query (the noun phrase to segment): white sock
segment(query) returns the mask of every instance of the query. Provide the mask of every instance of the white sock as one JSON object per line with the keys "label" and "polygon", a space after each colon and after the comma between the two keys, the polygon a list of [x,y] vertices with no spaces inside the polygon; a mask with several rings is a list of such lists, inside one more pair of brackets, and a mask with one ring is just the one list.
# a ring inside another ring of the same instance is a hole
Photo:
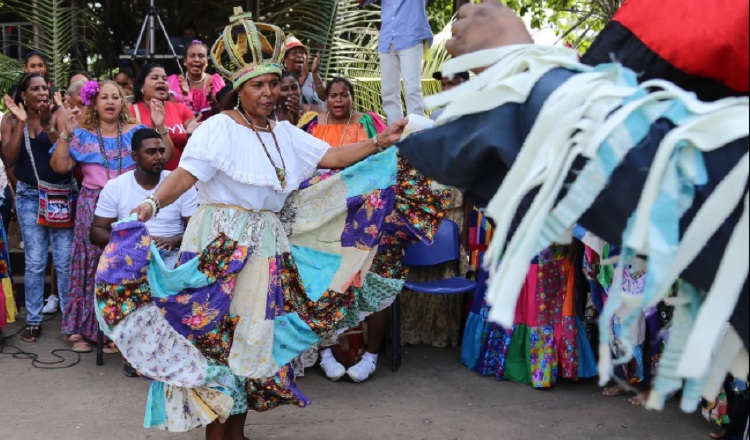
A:
{"label": "white sock", "polygon": [[326,348],[320,351],[321,361],[334,360],[335,362],[335,359],[330,348]]}

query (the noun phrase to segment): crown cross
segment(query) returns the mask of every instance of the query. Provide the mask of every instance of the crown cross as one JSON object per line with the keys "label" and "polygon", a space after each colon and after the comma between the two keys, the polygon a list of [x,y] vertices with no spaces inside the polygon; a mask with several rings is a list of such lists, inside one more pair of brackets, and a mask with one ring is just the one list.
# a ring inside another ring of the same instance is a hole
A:
{"label": "crown cross", "polygon": [[269,73],[281,74],[281,66],[284,56],[286,44],[286,38],[282,30],[276,26],[264,23],[256,23],[252,21],[252,13],[243,11],[242,7],[235,7],[230,21],[212,47],[210,57],[218,72],[225,77],[230,79],[235,89],[248,80]]}

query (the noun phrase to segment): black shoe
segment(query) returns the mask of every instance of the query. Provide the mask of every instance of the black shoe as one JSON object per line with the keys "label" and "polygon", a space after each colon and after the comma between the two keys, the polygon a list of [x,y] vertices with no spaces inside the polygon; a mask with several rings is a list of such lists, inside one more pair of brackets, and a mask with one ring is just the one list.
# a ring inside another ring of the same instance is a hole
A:
{"label": "black shoe", "polygon": [[140,377],[140,375],[137,371],[137,370],[132,367],[129,363],[125,363],[123,366],[123,372],[125,376],[134,378],[136,377]]}

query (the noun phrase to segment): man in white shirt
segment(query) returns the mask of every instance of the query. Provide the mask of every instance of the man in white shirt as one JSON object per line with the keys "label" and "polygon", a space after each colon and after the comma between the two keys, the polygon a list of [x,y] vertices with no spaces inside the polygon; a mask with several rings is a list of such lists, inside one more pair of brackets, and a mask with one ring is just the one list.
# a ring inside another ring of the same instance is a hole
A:
{"label": "man in white shirt", "polygon": [[[165,158],[165,147],[160,135],[153,129],[140,129],[132,136],[131,153],[137,168],[108,182],[103,189],[99,197],[91,230],[90,239],[92,244],[103,247],[109,242],[113,223],[124,218],[147,197],[155,192],[157,187],[171,173],[164,170]],[[172,204],[160,210],[157,216],[146,222],[146,226],[168,269],[175,266],[185,227],[198,205],[197,192],[193,187]]]}

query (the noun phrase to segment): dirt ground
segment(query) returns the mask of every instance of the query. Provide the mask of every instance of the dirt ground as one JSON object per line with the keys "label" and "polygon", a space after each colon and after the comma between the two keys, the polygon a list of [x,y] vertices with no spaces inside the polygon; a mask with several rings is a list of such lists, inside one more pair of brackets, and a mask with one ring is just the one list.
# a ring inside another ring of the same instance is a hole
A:
{"label": "dirt ground", "polygon": [[[311,368],[299,381],[300,387],[314,402],[307,408],[286,407],[248,417],[245,433],[251,439],[349,440],[354,439],[519,440],[575,439],[580,440],[668,439],[705,440],[712,427],[698,414],[683,414],[672,401],[664,412],[652,412],[630,405],[625,397],[604,398],[595,381],[570,382],[564,380],[551,390],[539,391],[522,384],[498,381],[469,371],[459,363],[459,350],[415,346],[403,348],[403,366],[399,372],[392,373],[388,356],[380,356],[379,369],[369,381],[358,385],[350,381],[329,382],[318,367]],[[173,439],[196,440],[204,438],[201,431],[179,434],[143,429],[142,422],[148,381],[124,377],[119,355],[106,355],[104,367],[96,367],[94,353],[81,355],[80,363],[69,368],[47,370],[32,367],[31,361],[0,353],[0,440],[28,440]],[[14,337],[6,342],[38,355],[42,361],[53,361],[50,351],[64,347],[57,319],[44,323],[42,338],[37,344],[27,344]],[[6,335],[17,332],[23,319],[3,330]],[[63,352],[67,364],[76,359],[75,353]]]}

